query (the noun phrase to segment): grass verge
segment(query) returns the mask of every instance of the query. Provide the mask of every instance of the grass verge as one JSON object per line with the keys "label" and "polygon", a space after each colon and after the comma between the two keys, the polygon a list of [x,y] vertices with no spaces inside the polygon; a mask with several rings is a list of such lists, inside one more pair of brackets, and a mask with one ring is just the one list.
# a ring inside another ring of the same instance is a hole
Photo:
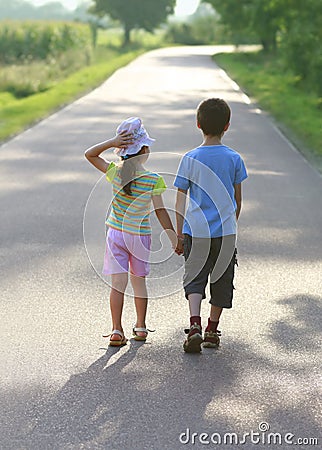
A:
{"label": "grass verge", "polygon": [[322,157],[321,134],[322,112],[322,99],[316,94],[310,91],[307,85],[304,90],[299,84],[298,79],[289,71],[285,70],[283,63],[274,56],[257,53],[218,54],[214,56],[214,60],[238,83],[245,92],[259,103],[261,107],[272,115],[278,126],[313,165],[322,173]]}
{"label": "grass verge", "polygon": [[[121,47],[123,36],[121,30],[117,29],[99,30],[96,48],[87,55],[87,48],[82,50],[85,55],[79,56],[79,49],[62,55],[61,60],[56,60],[51,66],[47,61],[31,62],[31,64],[6,66],[2,67],[2,78],[7,82],[0,84],[0,142],[6,140],[84,94],[97,87],[119,68],[127,64],[145,51],[165,45],[163,37],[164,32],[160,31],[153,34],[134,29],[132,36],[132,43],[126,48]],[[26,95],[19,99],[19,89]],[[66,71],[65,59],[68,63]],[[75,59],[78,64],[73,64]]]}
{"label": "grass verge", "polygon": [[107,62],[101,62],[84,68],[74,73],[44,92],[38,93],[22,99],[16,99],[12,98],[0,109],[0,141],[3,141],[23,130],[28,126],[45,117],[59,108],[67,104],[74,99],[96,87],[118,69],[128,63],[145,50],[136,50],[116,56]]}

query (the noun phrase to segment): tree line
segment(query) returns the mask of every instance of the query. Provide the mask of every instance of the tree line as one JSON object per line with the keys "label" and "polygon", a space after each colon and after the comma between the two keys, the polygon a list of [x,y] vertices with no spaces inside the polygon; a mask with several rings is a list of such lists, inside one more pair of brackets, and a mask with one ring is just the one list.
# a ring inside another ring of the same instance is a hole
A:
{"label": "tree line", "polygon": [[261,43],[265,52],[274,52],[284,58],[286,65],[298,76],[300,81],[318,91],[319,95],[322,95],[322,45],[322,0],[307,0],[303,1],[285,0],[202,0],[202,2],[211,4],[216,11],[220,14],[221,20],[230,34],[235,44],[242,43],[244,39],[252,35]]}
{"label": "tree line", "polygon": [[[305,83],[322,95],[322,46],[322,0],[308,0],[302,1],[288,0],[202,0],[200,2],[210,4],[219,16],[226,29],[227,39],[238,45],[245,42],[260,42],[265,52],[275,53],[283,58],[287,67],[291,69],[302,83]],[[93,0],[89,13],[99,18],[107,17],[120,23],[124,31],[124,44],[129,44],[131,31],[136,28],[140,28],[150,32],[166,21],[169,15],[173,14],[177,0]],[[5,9],[16,8],[21,12],[21,7],[27,3],[23,0],[12,0],[6,3]],[[3,6],[1,1],[0,6],[0,19]]]}
{"label": "tree line", "polygon": [[44,4],[45,5],[36,6],[28,2],[28,0],[0,0],[0,20],[66,20],[76,20],[85,21],[89,16],[87,12],[91,0],[80,4],[73,12],[63,6],[59,0],[53,0],[52,2]]}

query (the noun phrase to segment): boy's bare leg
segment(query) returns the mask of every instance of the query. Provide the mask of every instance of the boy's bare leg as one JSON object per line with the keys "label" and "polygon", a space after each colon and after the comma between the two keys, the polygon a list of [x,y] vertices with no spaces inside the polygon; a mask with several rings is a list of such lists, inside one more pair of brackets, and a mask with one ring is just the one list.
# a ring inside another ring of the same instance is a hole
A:
{"label": "boy's bare leg", "polygon": [[[146,328],[146,321],[145,323],[146,318],[147,306],[148,301],[147,294],[146,282],[145,277],[138,277],[132,274],[131,275],[131,282],[133,287],[135,298],[134,298],[137,317],[136,324],[135,326],[139,328]],[[141,337],[146,337],[147,333],[138,331],[137,330],[136,334]]]}
{"label": "boy's bare leg", "polygon": [[220,317],[223,310],[223,308],[212,305],[211,306],[210,311],[210,315],[206,329],[205,328],[204,341],[203,346],[209,348],[218,348],[220,341],[220,339],[217,330],[219,322]]}
{"label": "boy's bare leg", "polygon": [[[124,293],[127,285],[128,279],[128,273],[121,273],[112,275],[112,287],[110,295],[110,307],[112,319],[112,326],[113,330],[116,329],[123,332],[122,321],[122,315],[124,299]],[[111,340],[119,340],[121,336],[115,335],[111,336]]]}
{"label": "boy's bare leg", "polygon": [[211,304],[210,315],[210,321],[215,322],[219,322],[220,317],[223,310],[223,308],[212,305]]}

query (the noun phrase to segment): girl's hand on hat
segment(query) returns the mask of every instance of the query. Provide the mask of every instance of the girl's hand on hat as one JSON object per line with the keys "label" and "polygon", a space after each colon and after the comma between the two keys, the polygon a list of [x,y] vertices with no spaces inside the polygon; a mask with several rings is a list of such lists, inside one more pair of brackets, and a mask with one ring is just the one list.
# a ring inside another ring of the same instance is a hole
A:
{"label": "girl's hand on hat", "polygon": [[118,134],[113,138],[114,143],[114,147],[119,148],[126,148],[134,142],[133,135],[131,132],[128,132],[125,130]]}

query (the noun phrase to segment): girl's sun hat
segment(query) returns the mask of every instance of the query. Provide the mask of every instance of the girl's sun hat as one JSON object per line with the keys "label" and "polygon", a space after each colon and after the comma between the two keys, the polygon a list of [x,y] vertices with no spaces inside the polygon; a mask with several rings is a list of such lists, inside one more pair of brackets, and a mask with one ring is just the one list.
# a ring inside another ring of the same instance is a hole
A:
{"label": "girl's sun hat", "polygon": [[139,152],[143,146],[150,146],[155,140],[149,136],[142,123],[141,119],[137,117],[130,117],[122,122],[117,128],[116,132],[119,134],[124,131],[127,131],[128,133],[132,133],[133,139],[133,143],[125,148],[119,148],[115,149],[115,152],[118,156],[123,157],[127,155],[133,155]]}

